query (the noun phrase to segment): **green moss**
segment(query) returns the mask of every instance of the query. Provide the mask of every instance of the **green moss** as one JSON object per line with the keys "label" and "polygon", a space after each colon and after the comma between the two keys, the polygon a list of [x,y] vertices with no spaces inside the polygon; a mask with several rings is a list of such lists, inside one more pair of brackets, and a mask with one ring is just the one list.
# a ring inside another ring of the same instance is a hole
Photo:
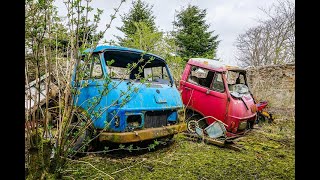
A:
{"label": "green moss", "polygon": [[[28,151],[29,158],[30,158],[28,166],[28,171],[26,179],[41,179],[41,177],[45,177],[48,179],[53,179],[55,178],[50,178],[54,176],[54,175],[47,172],[49,168],[50,164],[50,157],[52,149],[52,144],[50,140],[51,139],[44,139],[43,136],[43,132],[44,132],[43,128],[39,128],[37,134],[33,132],[31,137],[34,141],[35,142],[34,147],[30,148]],[[37,139],[37,143],[35,140],[36,139]]]}
{"label": "green moss", "polygon": [[[91,163],[96,169],[86,163],[74,161],[69,161],[66,166],[62,171],[62,178],[68,178],[67,176],[77,179],[91,179],[99,177],[102,179],[109,179],[100,170],[110,175],[116,179],[295,179],[294,152],[294,121],[290,120],[283,122],[275,120],[276,124],[271,125],[267,124],[263,125],[261,129],[252,131],[244,137],[239,139],[237,143],[243,145],[245,150],[239,152],[211,145],[204,144],[201,142],[193,142],[188,140],[181,134],[174,137],[174,143],[169,146],[150,152],[134,156],[129,156],[122,158],[116,158],[111,155],[103,156],[102,155],[88,156],[84,157],[78,160]],[[280,130],[279,125],[284,127]],[[120,172],[116,172],[122,169],[124,169]]]}

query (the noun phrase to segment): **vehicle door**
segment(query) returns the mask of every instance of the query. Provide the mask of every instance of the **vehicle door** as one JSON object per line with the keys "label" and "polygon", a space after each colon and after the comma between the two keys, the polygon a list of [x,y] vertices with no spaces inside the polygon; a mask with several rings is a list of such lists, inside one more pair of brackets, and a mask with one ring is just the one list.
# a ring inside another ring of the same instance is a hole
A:
{"label": "vehicle door", "polygon": [[[201,67],[191,66],[191,68],[187,79],[182,88],[186,92],[182,96],[186,106],[199,112],[205,116],[212,116],[218,119],[223,121],[225,117],[227,97],[225,90],[223,81],[221,73],[212,71]],[[212,118],[208,118],[209,122],[211,123],[215,120]]]}
{"label": "vehicle door", "polygon": [[104,84],[105,82],[103,72],[102,65],[99,54],[95,53],[89,59],[85,57],[80,61],[79,67],[77,71],[78,73],[79,82],[76,87],[78,91],[78,95],[74,99],[74,103],[78,106],[86,110],[90,117],[94,121],[94,125],[98,121],[103,117],[105,117],[105,111],[103,111],[103,108],[106,104],[106,98],[103,94],[104,88]]}
{"label": "vehicle door", "polygon": [[[216,72],[215,71],[214,76],[212,83],[210,87],[209,93],[206,94],[210,95],[208,97],[210,103],[210,107],[205,110],[207,110],[207,114],[211,114],[214,117],[224,122],[225,122],[226,115],[227,111],[226,111],[228,107],[227,106],[228,98],[226,89],[224,85],[223,74],[220,72]],[[206,121],[208,121],[208,124],[210,124],[215,121],[214,119],[210,118]]]}

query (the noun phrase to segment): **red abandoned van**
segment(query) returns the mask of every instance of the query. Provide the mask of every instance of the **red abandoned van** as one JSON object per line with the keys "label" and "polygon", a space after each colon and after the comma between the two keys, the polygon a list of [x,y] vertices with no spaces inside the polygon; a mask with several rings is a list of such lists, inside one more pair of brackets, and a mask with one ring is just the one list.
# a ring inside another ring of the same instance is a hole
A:
{"label": "red abandoned van", "polygon": [[[186,118],[188,131],[195,132],[195,128],[198,127],[204,128],[217,120],[221,121],[224,124],[227,131],[227,136],[232,136],[236,134],[242,134],[247,129],[252,128],[257,117],[257,110],[255,102],[252,95],[249,90],[247,83],[246,74],[245,70],[235,66],[229,66],[213,59],[197,58],[191,58],[188,62],[183,73],[179,88],[180,90],[183,102],[186,108]],[[198,121],[202,119],[204,121]]]}

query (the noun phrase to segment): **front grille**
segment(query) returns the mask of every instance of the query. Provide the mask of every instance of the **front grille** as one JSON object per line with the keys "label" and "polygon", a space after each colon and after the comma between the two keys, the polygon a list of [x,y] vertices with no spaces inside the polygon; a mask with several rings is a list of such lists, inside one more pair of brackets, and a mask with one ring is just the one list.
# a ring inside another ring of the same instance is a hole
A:
{"label": "front grille", "polygon": [[144,127],[146,128],[159,127],[166,126],[167,124],[168,111],[159,111],[151,112],[149,111],[145,113],[144,123]]}

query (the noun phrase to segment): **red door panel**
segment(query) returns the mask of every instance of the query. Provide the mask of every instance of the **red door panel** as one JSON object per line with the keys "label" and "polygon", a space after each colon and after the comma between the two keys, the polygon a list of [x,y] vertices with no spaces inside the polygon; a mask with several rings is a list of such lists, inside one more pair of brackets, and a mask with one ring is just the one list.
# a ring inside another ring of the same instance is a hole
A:
{"label": "red door panel", "polygon": [[[208,118],[207,121],[210,124],[215,121],[214,117],[215,118],[224,121],[225,117],[227,101],[227,98],[226,91],[222,92],[218,92],[212,89],[196,84],[183,80],[187,80],[187,74],[184,73],[183,76],[184,79],[180,81],[180,88],[183,101],[184,105],[199,112],[205,116],[213,116],[214,118]],[[189,68],[189,75],[190,73],[190,66]],[[213,78],[210,82],[212,82]]]}

